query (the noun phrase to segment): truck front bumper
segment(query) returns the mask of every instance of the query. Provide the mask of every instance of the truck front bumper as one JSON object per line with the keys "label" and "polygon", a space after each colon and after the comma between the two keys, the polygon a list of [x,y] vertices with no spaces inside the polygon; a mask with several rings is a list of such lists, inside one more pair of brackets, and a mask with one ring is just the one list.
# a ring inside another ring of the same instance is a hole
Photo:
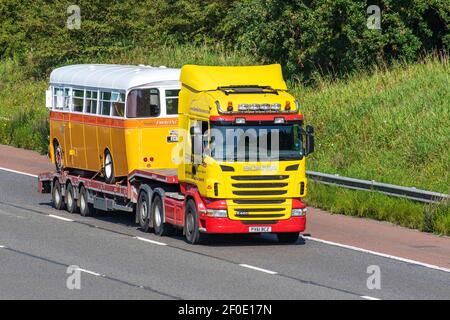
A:
{"label": "truck front bumper", "polygon": [[200,219],[201,231],[205,233],[250,233],[250,227],[271,227],[271,233],[298,232],[304,232],[306,225],[306,216],[301,216],[299,217],[292,217],[286,220],[268,221],[265,224],[262,220],[257,222],[253,221],[232,220],[228,218],[223,218],[201,217]]}

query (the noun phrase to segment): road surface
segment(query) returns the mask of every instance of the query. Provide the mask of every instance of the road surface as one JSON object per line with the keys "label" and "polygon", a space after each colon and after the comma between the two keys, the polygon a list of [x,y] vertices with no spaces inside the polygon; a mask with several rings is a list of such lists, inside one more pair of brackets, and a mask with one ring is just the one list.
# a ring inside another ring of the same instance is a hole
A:
{"label": "road surface", "polygon": [[[36,177],[0,170],[0,299],[246,299],[450,299],[450,272],[445,267],[446,247],[441,245],[438,250],[428,248],[430,252],[436,251],[434,258],[441,265],[436,267],[406,262],[348,247],[311,240],[307,237],[292,245],[279,245],[274,236],[214,236],[208,245],[191,246],[186,244],[182,236],[160,237],[140,231],[130,214],[101,213],[88,218],[56,210],[52,207],[50,195],[41,195],[36,192]],[[79,266],[80,280],[80,289],[69,289],[67,285],[69,275],[68,266]],[[380,269],[380,289],[369,289],[367,285],[369,276],[368,270]],[[447,241],[449,239],[436,237],[436,241]]]}

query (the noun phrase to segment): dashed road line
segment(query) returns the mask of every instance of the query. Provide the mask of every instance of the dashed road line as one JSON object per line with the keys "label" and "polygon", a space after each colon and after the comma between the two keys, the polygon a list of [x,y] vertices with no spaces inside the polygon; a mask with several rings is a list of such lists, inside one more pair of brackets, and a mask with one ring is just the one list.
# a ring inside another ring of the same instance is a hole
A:
{"label": "dashed road line", "polygon": [[48,217],[54,218],[60,220],[68,222],[74,222],[74,220],[67,218],[62,217],[55,215],[49,214]]}
{"label": "dashed road line", "polygon": [[80,268],[75,269],[77,270],[91,275],[98,276],[102,276],[102,275],[96,272],[95,272],[88,270]]}
{"label": "dashed road line", "polygon": [[239,264],[239,266],[254,270],[266,273],[273,275],[279,274],[277,272],[265,269],[250,265],[246,264]]}
{"label": "dashed road line", "polygon": [[369,296],[361,296],[361,298],[368,300],[381,300],[381,299]]}
{"label": "dashed road line", "polygon": [[374,255],[406,263],[420,266],[449,273],[450,273],[450,269],[414,260],[386,254],[379,252],[361,248],[342,244],[333,242],[312,237],[308,236],[302,236],[304,239],[330,245],[339,247],[356,251],[360,252]]}
{"label": "dashed road line", "polygon": [[7,248],[5,246],[1,245],[0,244],[0,249]]}
{"label": "dashed road line", "polygon": [[149,239],[136,236],[137,237],[132,237],[138,240],[146,242],[157,245],[163,246],[167,246],[167,244],[165,243],[153,240],[151,240]]}

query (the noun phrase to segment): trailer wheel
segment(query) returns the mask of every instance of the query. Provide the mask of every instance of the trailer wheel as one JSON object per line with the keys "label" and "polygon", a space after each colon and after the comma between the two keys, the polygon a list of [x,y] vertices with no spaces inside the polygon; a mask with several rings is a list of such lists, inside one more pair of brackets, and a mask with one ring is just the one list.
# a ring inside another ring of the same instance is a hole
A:
{"label": "trailer wheel", "polygon": [[59,210],[63,210],[64,208],[64,201],[62,193],[62,188],[60,182],[57,180],[55,180],[52,190],[52,198],[54,205],[55,209]]}
{"label": "trailer wheel", "polygon": [[159,195],[155,195],[152,202],[151,206],[152,210],[154,230],[157,235],[161,236],[165,236],[169,235],[172,231],[173,230],[171,226],[163,222],[164,220],[163,202],[161,197]]}
{"label": "trailer wheel", "polygon": [[198,244],[202,242],[204,237],[199,231],[198,220],[197,208],[195,202],[191,199],[187,201],[185,217],[185,234],[187,242],[191,244]]}
{"label": "trailer wheel", "polygon": [[91,216],[94,214],[95,210],[93,206],[93,205],[88,202],[88,192],[83,185],[80,189],[79,200],[80,214],[85,217]]}
{"label": "trailer wheel", "polygon": [[54,152],[55,166],[56,172],[60,173],[62,170],[63,166],[63,162],[62,149],[60,145],[57,141],[55,141],[54,146]]}
{"label": "trailer wheel", "polygon": [[150,227],[150,212],[149,208],[150,208],[149,202],[148,195],[146,191],[142,191],[139,196],[137,207],[137,212],[140,228],[141,226],[142,231],[147,232],[149,232],[148,231]]}
{"label": "trailer wheel", "polygon": [[115,180],[114,169],[114,165],[113,161],[112,156],[109,150],[107,150],[105,151],[104,162],[104,174],[106,183],[110,184],[114,184]]}
{"label": "trailer wheel", "polygon": [[282,243],[296,243],[299,238],[299,233],[294,232],[292,233],[278,233],[277,236],[279,242]]}
{"label": "trailer wheel", "polygon": [[66,188],[66,194],[65,198],[66,204],[66,208],[69,213],[76,213],[76,212],[78,208],[77,203],[75,199],[74,193],[74,189],[72,185],[73,184],[69,182]]}

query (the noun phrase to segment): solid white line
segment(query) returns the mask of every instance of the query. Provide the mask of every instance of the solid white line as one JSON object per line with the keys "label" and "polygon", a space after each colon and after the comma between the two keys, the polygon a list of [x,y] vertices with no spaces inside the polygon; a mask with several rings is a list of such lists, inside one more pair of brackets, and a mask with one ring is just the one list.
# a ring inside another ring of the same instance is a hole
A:
{"label": "solid white line", "polygon": [[270,270],[269,270],[253,266],[245,264],[239,264],[240,266],[251,269],[262,272],[274,275],[278,273]]}
{"label": "solid white line", "polygon": [[7,248],[4,246],[0,245],[0,248]]}
{"label": "solid white line", "polygon": [[361,298],[368,300],[382,300],[380,299],[368,296],[361,296]]}
{"label": "solid white line", "polygon": [[0,166],[0,170],[7,171],[7,172],[19,174],[28,176],[36,178],[39,176],[28,173],[23,172],[14,170],[1,167]]}
{"label": "solid white line", "polygon": [[134,237],[134,238],[139,240],[142,241],[150,243],[157,245],[165,246],[168,244],[152,240],[146,238],[138,237]]}
{"label": "solid white line", "polygon": [[306,236],[301,236],[305,239],[326,244],[344,248],[352,250],[370,254],[399,261],[424,267],[449,273],[450,273],[450,269],[433,265],[410,259],[400,257],[382,253],[357,247],[351,246],[320,239],[312,237]]}
{"label": "solid white line", "polygon": [[63,221],[70,222],[74,222],[74,220],[62,217],[55,215],[49,214],[48,216],[52,218],[58,219]]}
{"label": "solid white line", "polygon": [[77,268],[76,270],[89,274],[96,276],[101,276],[101,274],[95,272],[80,268]]}

